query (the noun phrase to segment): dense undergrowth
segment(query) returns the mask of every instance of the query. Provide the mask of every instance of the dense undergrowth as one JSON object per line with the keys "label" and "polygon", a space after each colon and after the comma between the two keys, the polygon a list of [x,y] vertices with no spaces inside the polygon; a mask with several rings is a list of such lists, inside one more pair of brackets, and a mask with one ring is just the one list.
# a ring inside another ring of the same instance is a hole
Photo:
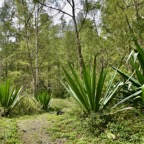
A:
{"label": "dense undergrowth", "polygon": [[[19,131],[18,123],[23,123],[24,120],[33,121],[38,120],[40,124],[45,120],[49,123],[45,126],[47,137],[50,137],[51,143],[61,143],[74,144],[72,143],[85,144],[89,143],[93,144],[97,143],[102,144],[122,144],[124,143],[129,144],[133,144],[137,143],[144,144],[144,122],[143,117],[141,117],[134,112],[130,110],[124,111],[114,114],[106,115],[107,112],[103,113],[92,113],[87,117],[82,111],[80,107],[70,98],[65,99],[53,99],[51,103],[51,110],[48,112],[41,111],[40,109],[35,109],[35,102],[31,106],[31,113],[24,114],[24,116],[19,116],[21,115],[17,113],[13,113],[7,118],[0,118],[0,143],[4,143],[12,144],[14,143],[19,144],[23,143],[22,139],[22,135]],[[63,113],[58,114],[57,111],[62,111]],[[31,135],[31,139],[35,139],[35,137]],[[36,127],[34,130],[37,131]]]}

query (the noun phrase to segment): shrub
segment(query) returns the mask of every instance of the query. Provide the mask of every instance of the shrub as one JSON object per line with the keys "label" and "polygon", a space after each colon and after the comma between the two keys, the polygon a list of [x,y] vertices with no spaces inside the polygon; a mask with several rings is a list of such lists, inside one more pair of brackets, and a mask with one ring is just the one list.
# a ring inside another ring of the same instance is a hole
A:
{"label": "shrub", "polygon": [[113,82],[115,75],[115,74],[109,82],[108,86],[104,95],[103,97],[103,88],[105,84],[105,80],[107,73],[107,69],[102,68],[99,74],[97,73],[96,72],[96,57],[95,57],[93,66],[87,66],[86,68],[84,61],[83,64],[82,73],[82,77],[78,74],[76,72],[69,62],[69,65],[71,73],[68,73],[64,68],[64,71],[67,83],[65,85],[63,81],[62,83],[66,89],[73,97],[86,113],[95,112],[97,112],[101,110],[102,109],[106,108],[106,107],[111,101],[115,96],[117,92],[119,89],[119,85],[121,85],[121,83],[116,84],[118,85],[113,86]]}
{"label": "shrub", "polygon": [[136,39],[134,39],[135,44],[136,48],[136,49],[131,52],[128,58],[128,60],[130,63],[132,67],[133,71],[131,75],[128,75],[128,74],[121,71],[121,70],[114,67],[112,68],[115,69],[125,80],[125,82],[123,84],[123,88],[121,92],[125,95],[127,96],[120,101],[120,102],[115,105],[116,106],[129,100],[133,100],[132,101],[135,106],[138,104],[141,104],[141,106],[144,106],[144,50],[138,43]]}
{"label": "shrub", "polygon": [[50,101],[52,96],[50,94],[49,95],[47,91],[42,91],[36,96],[36,100],[41,104],[43,109],[46,110],[48,110],[50,106]]}
{"label": "shrub", "polygon": [[3,115],[8,115],[18,103],[19,102],[21,98],[20,98],[19,94],[21,90],[21,88],[16,88],[12,85],[10,81],[7,81],[0,84],[0,104],[4,109]]}
{"label": "shrub", "polygon": [[[125,143],[124,141],[127,141],[127,143],[143,143],[143,135],[144,137],[143,130],[143,118],[139,117],[134,117],[133,113],[131,114],[128,112],[124,112],[124,114],[120,113],[122,114],[118,113],[120,114],[114,118],[113,116],[113,121],[108,123],[107,126],[107,131],[108,131],[115,135],[116,137],[119,141],[123,141],[123,143]],[[127,115],[127,118],[124,117],[124,115]]]}
{"label": "shrub", "polygon": [[87,130],[91,133],[96,136],[98,136],[106,130],[108,122],[111,120],[111,115],[109,115],[102,113],[92,113],[94,112],[90,113],[88,117],[84,118],[82,118],[82,124],[86,130]]}
{"label": "shrub", "polygon": [[40,106],[36,99],[30,95],[26,94],[27,95],[23,97],[21,101],[17,104],[12,114],[12,116],[23,115],[29,115],[37,113],[41,111]]}

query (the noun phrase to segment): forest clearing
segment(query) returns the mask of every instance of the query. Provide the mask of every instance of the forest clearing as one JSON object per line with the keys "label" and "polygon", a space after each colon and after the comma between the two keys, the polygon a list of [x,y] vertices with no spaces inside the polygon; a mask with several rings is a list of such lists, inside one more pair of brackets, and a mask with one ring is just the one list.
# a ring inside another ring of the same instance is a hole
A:
{"label": "forest clearing", "polygon": [[[80,107],[78,107],[76,103],[71,99],[67,99],[63,100],[59,99],[55,99],[52,103],[52,107],[51,111],[47,112],[40,111],[37,114],[38,110],[34,105],[25,110],[25,113],[23,113],[23,116],[12,116],[8,118],[0,118],[0,138],[1,144],[59,144],[71,144],[75,143],[82,144],[89,144],[87,143],[93,144],[97,143],[98,144],[120,144],[127,143],[125,144],[138,143],[144,143],[143,128],[144,122],[142,117],[136,116],[134,112],[129,111],[120,113],[114,116],[116,117],[111,118],[107,127],[108,128],[102,127],[102,121],[97,117],[93,115],[90,117],[84,118]],[[57,113],[60,109],[63,113],[59,115]],[[94,124],[100,128],[93,127],[93,123]],[[29,113],[33,110],[33,114]],[[103,130],[99,130],[103,128]]]}
{"label": "forest clearing", "polygon": [[46,0],[1,0],[0,3],[0,144],[144,144],[144,4],[143,0]]}

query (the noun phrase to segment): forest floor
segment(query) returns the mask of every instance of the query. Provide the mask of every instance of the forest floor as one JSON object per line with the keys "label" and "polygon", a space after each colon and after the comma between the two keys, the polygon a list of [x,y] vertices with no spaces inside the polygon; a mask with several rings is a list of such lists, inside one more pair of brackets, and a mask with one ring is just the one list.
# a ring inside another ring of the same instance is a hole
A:
{"label": "forest floor", "polygon": [[[49,112],[40,112],[36,114],[11,117],[7,118],[1,117],[0,120],[0,144],[138,144],[144,144],[144,119],[137,116],[133,117],[133,113],[128,113],[120,115],[120,116],[116,123],[111,122],[107,125],[107,129],[102,132],[99,136],[92,134],[93,131],[90,131],[85,127],[87,123],[87,119],[81,120],[81,112],[80,114],[81,109],[74,103],[70,100],[56,99],[52,105],[53,109]],[[59,114],[56,112],[60,110],[64,112]],[[98,119],[92,119],[94,124]]]}
{"label": "forest floor", "polygon": [[46,114],[41,114],[43,115],[40,115],[29,117],[25,119],[24,118],[19,120],[17,120],[18,133],[20,134],[21,140],[24,144],[32,144],[36,143],[41,144],[50,144],[48,143],[52,140],[50,140],[50,137],[46,129],[51,126],[51,125],[48,120]]}

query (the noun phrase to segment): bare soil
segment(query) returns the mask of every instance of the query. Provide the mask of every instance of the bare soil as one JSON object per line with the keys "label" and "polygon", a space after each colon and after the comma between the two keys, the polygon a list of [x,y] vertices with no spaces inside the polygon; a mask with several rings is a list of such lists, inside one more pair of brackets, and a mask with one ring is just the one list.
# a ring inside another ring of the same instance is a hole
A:
{"label": "bare soil", "polygon": [[36,116],[29,118],[31,119],[26,119],[20,120],[17,122],[18,128],[18,133],[19,133],[21,137],[21,142],[22,140],[23,144],[50,144],[50,137],[46,130],[49,125],[49,123],[45,115],[40,115],[42,116]]}

